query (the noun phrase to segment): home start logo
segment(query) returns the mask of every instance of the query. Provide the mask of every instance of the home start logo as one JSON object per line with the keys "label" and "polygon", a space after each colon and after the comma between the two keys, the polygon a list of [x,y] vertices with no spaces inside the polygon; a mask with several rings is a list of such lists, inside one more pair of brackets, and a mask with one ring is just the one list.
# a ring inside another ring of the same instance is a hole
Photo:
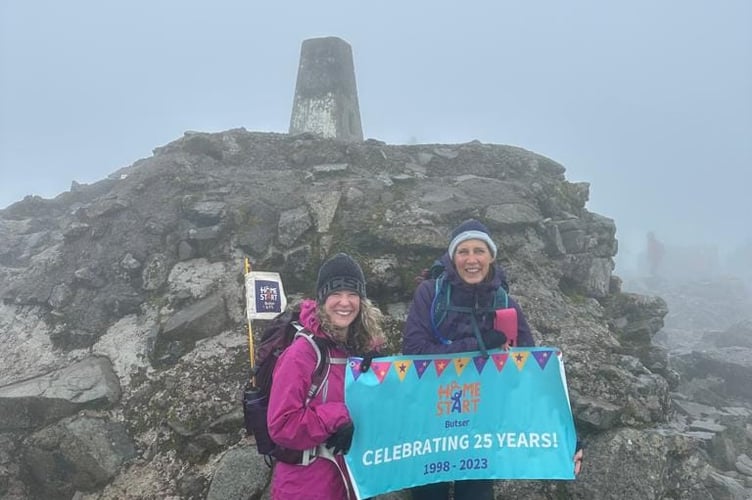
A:
{"label": "home start logo", "polygon": [[[477,382],[461,384],[456,381],[443,385],[439,385],[437,393],[436,416],[440,417],[453,416],[459,416],[477,413],[481,398],[481,383]],[[446,421],[446,427],[454,427],[467,425],[467,421],[450,421]]]}
{"label": "home start logo", "polygon": [[281,310],[280,302],[281,300],[279,287],[279,283],[277,282],[262,280],[258,280],[255,282],[256,286],[256,309],[258,312],[277,311]]}

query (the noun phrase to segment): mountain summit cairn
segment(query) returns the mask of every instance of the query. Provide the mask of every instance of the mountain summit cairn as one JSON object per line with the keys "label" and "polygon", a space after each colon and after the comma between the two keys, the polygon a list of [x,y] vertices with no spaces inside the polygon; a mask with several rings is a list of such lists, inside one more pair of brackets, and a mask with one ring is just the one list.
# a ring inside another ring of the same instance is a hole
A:
{"label": "mountain summit cairn", "polygon": [[337,37],[325,37],[304,40],[302,44],[298,73],[289,133],[293,135],[309,132],[350,142],[361,142],[363,137],[351,45]]}

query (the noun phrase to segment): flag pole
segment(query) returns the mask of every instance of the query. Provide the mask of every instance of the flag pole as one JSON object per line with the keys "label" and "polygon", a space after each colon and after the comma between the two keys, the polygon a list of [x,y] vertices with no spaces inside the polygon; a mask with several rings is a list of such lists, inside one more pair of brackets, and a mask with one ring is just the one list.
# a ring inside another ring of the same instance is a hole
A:
{"label": "flag pole", "polygon": [[[251,383],[255,385],[255,355],[253,338],[252,323],[250,317],[247,320],[248,333],[249,353],[249,358],[251,370]],[[245,275],[249,274],[252,270],[252,266],[248,257],[244,257],[244,271]]]}

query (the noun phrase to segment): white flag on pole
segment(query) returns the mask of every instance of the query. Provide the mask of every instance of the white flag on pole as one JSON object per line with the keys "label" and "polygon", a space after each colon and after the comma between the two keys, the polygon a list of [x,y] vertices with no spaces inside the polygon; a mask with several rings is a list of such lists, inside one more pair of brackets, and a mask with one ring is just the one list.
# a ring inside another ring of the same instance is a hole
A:
{"label": "white flag on pole", "polygon": [[249,321],[256,319],[272,319],[287,308],[287,300],[284,291],[280,275],[275,272],[252,271],[245,274],[246,304],[247,316]]}

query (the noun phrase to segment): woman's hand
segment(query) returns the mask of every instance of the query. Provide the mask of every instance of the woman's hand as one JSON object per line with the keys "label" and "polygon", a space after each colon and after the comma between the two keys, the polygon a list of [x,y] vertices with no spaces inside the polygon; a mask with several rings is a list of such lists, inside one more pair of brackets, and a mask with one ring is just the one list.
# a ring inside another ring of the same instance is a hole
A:
{"label": "woman's hand", "polygon": [[584,456],[583,447],[580,441],[578,440],[576,452],[573,459],[574,463],[574,470],[575,476],[579,474],[581,470]]}

